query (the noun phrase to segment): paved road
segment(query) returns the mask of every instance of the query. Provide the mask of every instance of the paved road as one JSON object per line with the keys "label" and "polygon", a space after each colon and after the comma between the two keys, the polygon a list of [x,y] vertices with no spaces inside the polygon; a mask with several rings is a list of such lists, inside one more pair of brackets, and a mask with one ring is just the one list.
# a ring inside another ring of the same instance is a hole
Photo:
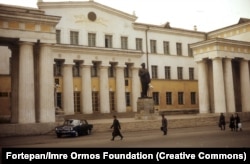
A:
{"label": "paved road", "polygon": [[153,147],[162,148],[250,148],[250,122],[243,122],[243,131],[235,132],[230,131],[230,129],[226,129],[226,131],[221,131],[218,127],[212,126],[189,128],[169,129],[167,136],[163,136],[160,130],[141,131],[135,132],[130,132],[122,131],[125,139],[121,140],[117,137],[114,141],[110,141],[111,137],[111,132],[97,132],[87,136],[73,137],[69,137],[57,138],[55,134],[51,134],[36,136],[5,137],[0,137],[0,143],[1,147],[23,147],[27,148],[34,147],[41,148],[45,147],[50,148],[155,148]]}

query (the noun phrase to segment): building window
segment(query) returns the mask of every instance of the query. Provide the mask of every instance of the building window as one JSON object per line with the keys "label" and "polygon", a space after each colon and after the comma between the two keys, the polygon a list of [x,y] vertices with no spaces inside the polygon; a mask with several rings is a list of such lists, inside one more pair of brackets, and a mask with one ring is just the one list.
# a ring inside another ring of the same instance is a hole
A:
{"label": "building window", "polygon": [[183,78],[183,68],[181,67],[177,67],[177,75],[179,80],[182,80]]}
{"label": "building window", "polygon": [[190,49],[190,45],[188,45],[188,56],[193,57],[193,52],[191,48]]}
{"label": "building window", "polygon": [[131,106],[130,93],[131,92],[126,92],[125,94],[126,102],[126,106]]}
{"label": "building window", "polygon": [[78,91],[79,92],[74,92],[74,112],[76,113],[80,113],[80,92]]}
{"label": "building window", "polygon": [[157,69],[158,67],[153,65],[152,67],[151,65],[152,73],[152,77],[153,79],[157,79],[158,77],[158,73]]}
{"label": "building window", "polygon": [[182,55],[182,44],[180,43],[176,43],[177,55],[180,56]]}
{"label": "building window", "polygon": [[154,103],[154,105],[159,105],[159,92],[153,92],[152,95]]}
{"label": "building window", "polygon": [[61,42],[61,30],[56,30],[56,43],[60,44]]}
{"label": "building window", "polygon": [[130,73],[129,72],[129,65],[127,63],[126,66],[124,69],[124,76],[125,78],[129,78]]}
{"label": "building window", "polygon": [[184,103],[184,93],[182,92],[178,92],[178,104],[183,105]]}
{"label": "building window", "polygon": [[63,62],[65,61],[61,60],[55,60],[54,69],[54,76],[62,76],[62,70]]}
{"label": "building window", "polygon": [[189,78],[190,80],[194,80],[194,68],[190,67],[189,70]]}
{"label": "building window", "polygon": [[128,37],[121,37],[121,48],[124,49],[128,49]]}
{"label": "building window", "polygon": [[196,104],[196,93],[195,92],[191,92],[190,96],[191,98],[191,104]]}
{"label": "building window", "polygon": [[96,34],[94,33],[88,33],[88,46],[91,47],[95,47],[96,45]]}
{"label": "building window", "polygon": [[62,109],[62,93],[60,92],[56,92],[56,107],[60,107],[58,108]]}
{"label": "building window", "polygon": [[171,67],[169,66],[165,66],[165,79],[171,79]]}
{"label": "building window", "polygon": [[92,94],[92,107],[94,112],[98,112],[99,110],[99,92],[95,91],[93,91]]}
{"label": "building window", "polygon": [[91,76],[93,77],[97,77],[98,75],[98,67],[97,63],[94,62],[92,66],[91,67]]}
{"label": "building window", "polygon": [[125,80],[125,86],[129,86],[129,81],[127,80]]}
{"label": "building window", "polygon": [[79,43],[79,39],[78,36],[79,38],[79,33],[75,31],[70,31],[70,44],[74,45],[78,45]]}
{"label": "building window", "polygon": [[172,92],[166,92],[166,104],[168,105],[172,105]]}
{"label": "building window", "polygon": [[164,54],[170,54],[169,49],[169,42],[167,41],[163,41],[163,46]]}
{"label": "building window", "polygon": [[142,39],[140,38],[136,38],[136,50],[141,50],[142,52]]}
{"label": "building window", "polygon": [[156,44],[156,40],[150,40],[150,47],[151,53],[157,53]]}
{"label": "building window", "polygon": [[108,77],[115,77],[115,67],[114,63],[111,63],[109,67],[108,68]]}
{"label": "building window", "polygon": [[112,48],[112,35],[105,35],[105,48]]}
{"label": "building window", "polygon": [[115,92],[109,92],[109,93],[110,107],[111,111],[115,111]]}
{"label": "building window", "polygon": [[76,77],[80,77],[80,73],[81,61],[75,61],[75,63],[72,68],[73,70],[73,76]]}

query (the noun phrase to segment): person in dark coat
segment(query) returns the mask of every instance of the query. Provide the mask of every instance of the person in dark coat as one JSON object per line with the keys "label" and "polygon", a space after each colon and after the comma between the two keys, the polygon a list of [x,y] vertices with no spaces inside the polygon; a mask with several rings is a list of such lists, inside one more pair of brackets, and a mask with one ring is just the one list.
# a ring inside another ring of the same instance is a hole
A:
{"label": "person in dark coat", "polygon": [[235,131],[235,119],[233,113],[230,118],[230,121],[229,126],[231,129],[231,131]]}
{"label": "person in dark coat", "polygon": [[115,115],[112,117],[114,118],[113,123],[110,128],[112,129],[113,127],[112,137],[111,141],[115,141],[114,140],[116,136],[120,136],[121,140],[123,139],[123,136],[120,131],[121,127],[119,121]]}
{"label": "person in dark coat", "polygon": [[219,121],[219,125],[221,129],[221,130],[225,130],[225,126],[226,122],[225,121],[225,117],[223,113],[221,113],[220,116]]}
{"label": "person in dark coat", "polygon": [[167,135],[168,126],[168,122],[167,119],[163,113],[162,115],[162,123],[161,130],[163,131],[163,135]]}
{"label": "person in dark coat", "polygon": [[237,112],[235,115],[235,130],[238,131],[240,130],[241,132],[242,130],[240,118]]}

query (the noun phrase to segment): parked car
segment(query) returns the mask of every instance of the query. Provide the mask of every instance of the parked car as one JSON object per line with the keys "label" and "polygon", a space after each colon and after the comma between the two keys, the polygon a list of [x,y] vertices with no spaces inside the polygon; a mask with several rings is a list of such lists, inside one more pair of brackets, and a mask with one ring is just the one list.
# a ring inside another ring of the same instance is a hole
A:
{"label": "parked car", "polygon": [[64,121],[63,125],[59,126],[58,125],[55,129],[55,132],[58,138],[59,138],[63,136],[72,136],[76,137],[82,135],[87,135],[91,134],[91,132],[93,128],[93,124],[89,124],[87,120],[83,119],[84,120],[74,119],[68,119]]}

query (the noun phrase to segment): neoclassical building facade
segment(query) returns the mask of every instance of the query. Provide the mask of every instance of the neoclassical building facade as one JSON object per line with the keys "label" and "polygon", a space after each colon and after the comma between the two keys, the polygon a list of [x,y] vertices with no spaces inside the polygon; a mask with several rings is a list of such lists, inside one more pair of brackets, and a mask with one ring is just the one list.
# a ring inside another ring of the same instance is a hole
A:
{"label": "neoclassical building facade", "polygon": [[10,123],[40,123],[55,122],[56,110],[62,110],[65,115],[80,114],[137,112],[137,101],[140,96],[140,85],[138,73],[141,63],[145,63],[151,75],[152,80],[149,95],[154,101],[154,108],[158,110],[190,110],[197,109],[199,113],[240,112],[249,112],[249,99],[250,89],[249,74],[250,36],[250,19],[240,19],[238,23],[209,33],[172,27],[168,22],[162,25],[155,25],[136,22],[136,15],[125,13],[93,1],[47,2],[37,1],[38,9],[7,5],[0,5],[0,56],[1,62],[0,71],[0,101],[1,107],[0,116],[10,116]]}

